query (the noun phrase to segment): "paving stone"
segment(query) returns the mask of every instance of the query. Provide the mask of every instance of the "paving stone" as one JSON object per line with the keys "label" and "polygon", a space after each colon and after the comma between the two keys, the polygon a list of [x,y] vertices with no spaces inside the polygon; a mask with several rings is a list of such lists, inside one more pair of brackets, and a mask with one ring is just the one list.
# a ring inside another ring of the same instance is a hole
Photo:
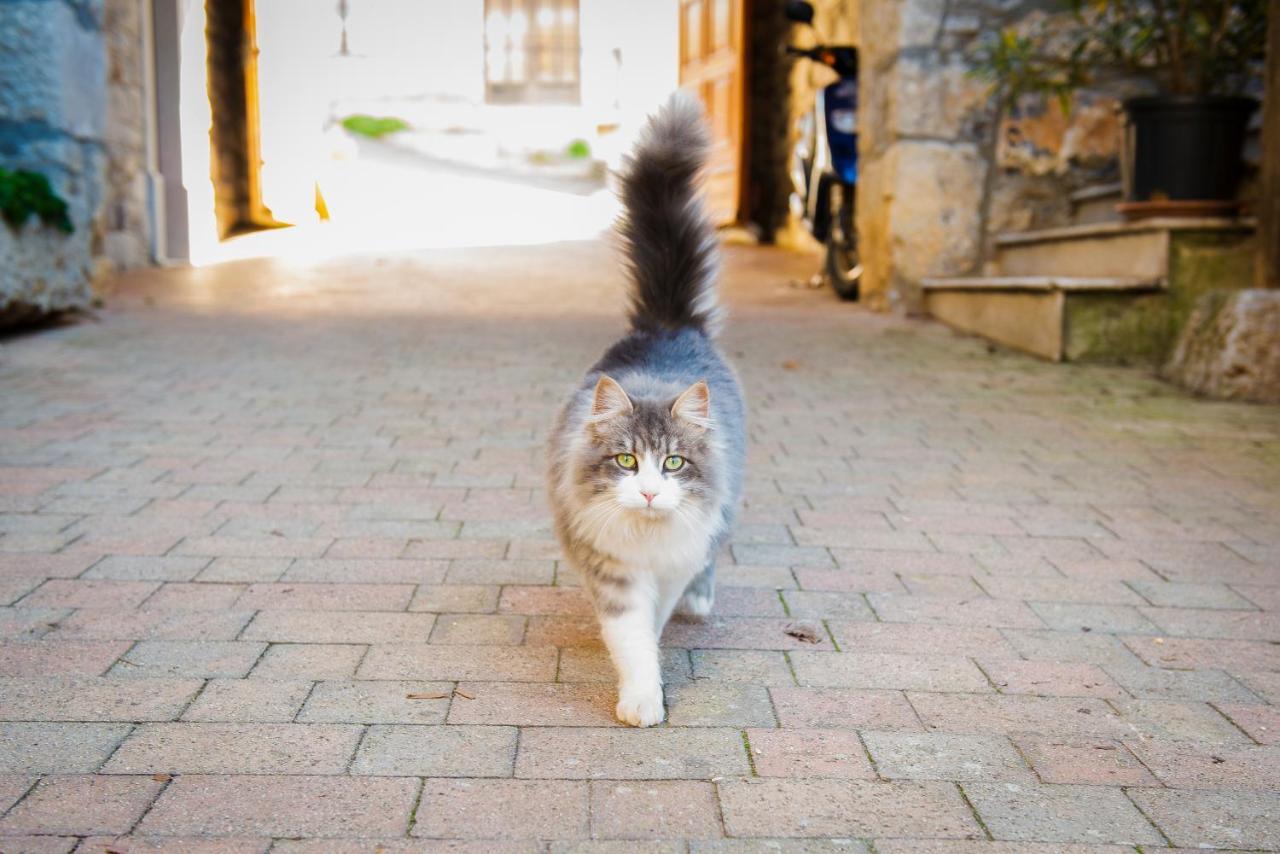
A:
{"label": "paving stone", "polygon": [[880,777],[888,779],[973,781],[1030,781],[1034,778],[1007,738],[994,735],[957,735],[945,733],[924,733],[865,731],[861,734]]}
{"label": "paving stone", "polygon": [[[791,685],[795,682],[784,652],[755,650],[694,650],[689,652],[693,678],[724,682],[740,682],[763,685]],[[561,669],[563,678],[565,663],[562,655]]]}
{"label": "paving stone", "polygon": [[1160,629],[1142,614],[1137,607],[1126,605],[1107,605],[1042,602],[1035,602],[1028,605],[1042,621],[1051,629],[1070,632],[1095,632],[1137,634],[1160,634]]}
{"label": "paving stone", "polygon": [[[578,648],[563,648],[560,652],[558,681],[566,683],[583,682],[601,682],[613,685],[617,683],[617,673],[605,649]],[[672,685],[691,679],[690,651],[663,646],[660,650],[660,656],[664,685]],[[730,651],[712,650],[705,653],[752,654],[756,651]],[[780,652],[767,653],[782,656]]]}
{"label": "paving stone", "polygon": [[360,645],[324,644],[286,644],[274,643],[269,645],[251,672],[251,677],[279,681],[341,679],[351,677],[368,651],[368,647]]}
{"label": "paving stone", "polygon": [[77,835],[125,833],[129,831],[153,801],[164,784],[149,777],[51,776],[43,779],[20,804],[0,820],[0,835],[45,834]]}
{"label": "paving stone", "polygon": [[866,751],[856,732],[836,729],[749,729],[747,733],[753,767],[759,776],[768,777],[876,779],[876,773],[868,760]]}
{"label": "paving stone", "polygon": [[891,653],[908,655],[997,656],[1014,657],[1014,653],[998,630],[989,628],[903,623],[848,623],[840,621],[830,621],[829,626],[842,650]]}
{"label": "paving stone", "polygon": [[1054,737],[1027,735],[1016,735],[1012,738],[1043,782],[1053,784],[1071,784],[1113,786],[1151,786],[1160,784],[1120,741],[1102,738]]}
{"label": "paving stone", "polygon": [[904,690],[978,692],[989,692],[992,686],[970,659],[953,656],[917,656],[867,652],[856,649],[847,653],[793,651],[788,654],[800,685],[815,687],[844,687]]}
{"label": "paving stone", "polygon": [[1267,670],[1275,667],[1275,646],[1259,641],[1165,637],[1155,638],[1132,637],[1124,639],[1124,643],[1146,663],[1152,666],[1175,669],[1217,668],[1227,670]]}
{"label": "paving stone", "polygon": [[784,727],[815,728],[837,728],[841,727],[920,730],[921,726],[919,719],[901,692],[863,690],[840,688],[805,688],[775,687],[770,690],[780,725]]}
{"label": "paving stone", "polygon": [[1258,640],[1280,643],[1280,614],[1267,612],[1184,608],[1147,608],[1140,609],[1143,614],[1167,634],[1176,637],[1220,638],[1244,640]]}
{"label": "paving stone", "polygon": [[17,775],[0,775],[0,815],[2,815],[23,797],[36,783],[38,778],[33,776]]}
{"label": "paving stone", "polygon": [[874,621],[877,617],[859,592],[795,590],[784,592],[788,615],[797,619],[821,619],[836,618],[846,620]]}
{"label": "paving stone", "polygon": [[191,581],[211,562],[205,558],[135,556],[107,556],[84,572],[82,577],[86,579],[106,579],[122,581]]}
{"label": "paving stone", "polygon": [[775,725],[775,717],[769,694],[764,686],[698,680],[666,687],[667,718],[671,726],[706,726],[769,727]]}
{"label": "paving stone", "polygon": [[908,698],[929,731],[972,733],[1032,732],[1050,734],[1119,737],[1131,731],[1106,702],[1093,698],[1063,698],[1022,695],[995,695],[910,693]]}
{"label": "paving stone", "polygon": [[0,838],[0,844],[5,852],[12,852],[16,854],[65,854],[77,847],[78,840],[73,837],[41,836],[6,836]]}
{"label": "paving stone", "polygon": [[1119,789],[1097,786],[1054,785],[1006,782],[964,783],[964,791],[994,838],[1003,840],[1078,843],[1113,843],[1160,845],[1164,839]]}
{"label": "paving stone", "polygon": [[546,684],[486,682],[462,682],[452,702],[448,718],[449,724],[500,724],[526,726],[607,726],[616,724],[613,713],[617,694],[612,684],[596,683],[564,684]]}
{"label": "paving stone", "polygon": [[1220,713],[1206,703],[1159,700],[1136,699],[1111,701],[1113,706],[1123,718],[1128,729],[1121,737],[1137,736],[1147,738],[1192,741],[1212,745],[1246,742],[1247,738]]}
{"label": "paving stone", "polygon": [[1280,836],[1280,794],[1273,792],[1214,792],[1161,789],[1142,789],[1131,792],[1132,799],[1159,827],[1174,845],[1195,848],[1274,849]]}
{"label": "paving stone", "polygon": [[444,580],[451,584],[482,585],[546,585],[553,583],[555,572],[555,563],[549,560],[479,560],[458,559],[451,561]]}
{"label": "paving stone", "polygon": [[1027,661],[1016,659],[985,659],[978,662],[999,692],[1009,694],[1030,694],[1040,696],[1071,697],[1095,697],[1103,699],[1123,699],[1129,696],[1106,672],[1092,664]]}
{"label": "paving stone", "polygon": [[930,596],[872,593],[867,598],[881,621],[926,624],[941,624],[984,627],[1042,628],[1045,624],[1024,602],[991,598],[980,595],[961,597]]}
{"label": "paving stone", "polygon": [[1168,787],[1180,789],[1214,789],[1218,790],[1255,789],[1280,791],[1280,748],[1249,745],[1212,747],[1196,744],[1135,739],[1126,743],[1136,756]]}
{"label": "paving stone", "polygon": [[418,613],[309,611],[305,610],[276,610],[259,612],[240,636],[247,640],[263,640],[278,643],[345,644],[403,643],[426,640],[430,636],[435,615]]}
{"label": "paving stone", "polygon": [[185,854],[252,854],[265,854],[272,845],[271,840],[222,837],[210,839],[189,837],[155,836],[86,837],[78,851],[100,854],[111,851],[121,854],[139,854],[143,852],[181,851]]}
{"label": "paving stone", "polygon": [[281,723],[292,721],[311,691],[312,683],[308,681],[281,681],[261,679],[211,679],[196,699],[182,715],[182,721],[219,722],[258,722]]}
{"label": "paving stone", "polygon": [[76,580],[55,578],[47,581],[20,601],[20,606],[26,608],[75,608],[123,610],[137,607],[160,586],[159,582],[145,581]]}
{"label": "paving stone", "polygon": [[526,621],[523,616],[478,614],[444,614],[437,617],[430,638],[431,643],[463,645],[519,645],[523,639]]}
{"label": "paving stone", "polygon": [[116,639],[170,641],[229,641],[237,637],[253,616],[252,612],[226,611],[197,611],[141,610],[117,612],[106,609],[79,610],[60,621],[56,629],[48,634],[48,639]]}
{"label": "paving stone", "polygon": [[87,723],[17,722],[0,724],[0,773],[33,774],[68,774],[93,772],[108,758],[133,728],[127,724]]}
{"label": "paving stone", "polygon": [[177,773],[182,774],[338,774],[344,771],[362,733],[362,727],[345,725],[259,723],[248,726],[237,723],[164,723],[140,725],[102,768],[105,774]]}
{"label": "paving stone", "polygon": [[247,610],[272,610],[375,611],[404,611],[413,595],[413,586],[405,584],[339,584],[282,582],[251,584],[241,595],[235,607]]}
{"label": "paving stone", "polygon": [[196,581],[213,583],[220,582],[241,583],[272,582],[277,580],[296,562],[291,558],[235,558],[223,557],[214,559],[195,577]]}
{"label": "paving stone", "polygon": [[1171,670],[1142,666],[1128,667],[1111,666],[1106,671],[1132,695],[1139,698],[1154,698],[1178,700],[1196,700],[1212,702],[1250,702],[1259,699],[1240,683],[1222,671],[1206,669],[1193,671]]}
{"label": "paving stone", "polygon": [[821,591],[851,593],[867,593],[874,592],[897,593],[905,590],[903,583],[895,573],[886,570],[874,571],[859,571],[856,565],[850,568],[796,567],[794,574],[800,585],[806,591]]}
{"label": "paving stone", "polygon": [[1131,580],[1127,584],[1152,605],[1163,607],[1197,608],[1248,609],[1255,607],[1251,602],[1222,584],[1203,584],[1168,582],[1148,580]]}
{"label": "paving stone", "polygon": [[887,782],[856,780],[814,780],[766,779],[723,781],[719,786],[726,830],[731,837],[902,836],[912,833],[944,838],[964,838],[981,835],[981,831],[953,784],[929,782]]}
{"label": "paving stone", "polygon": [[447,777],[511,777],[514,766],[518,731],[512,727],[488,726],[426,726],[374,725],[369,728],[350,767],[350,773],[361,775]]}
{"label": "paving stone", "polygon": [[297,717],[297,721],[314,723],[419,724],[441,724],[445,721],[454,685],[450,682],[378,681],[335,680],[317,683]]}
{"label": "paving stone", "polygon": [[500,842],[496,840],[471,841],[453,840],[414,840],[399,838],[360,839],[307,839],[277,840],[272,848],[273,854],[385,854],[435,854],[440,851],[452,854],[536,854],[542,854],[542,846],[535,842]]}
{"label": "paving stone", "polygon": [[[494,585],[423,584],[418,586],[409,607],[409,611],[423,611],[437,613],[490,613],[499,609],[499,594],[512,588],[504,589]],[[533,590],[552,590],[557,588],[526,588]]]}
{"label": "paving stone", "polygon": [[1261,744],[1272,745],[1280,743],[1280,709],[1269,705],[1233,703],[1217,703],[1216,708],[1243,730],[1253,739]]}
{"label": "paving stone", "polygon": [[1133,846],[1019,842],[939,840],[916,839],[881,839],[875,841],[877,854],[911,854],[915,852],[922,854],[1133,854]]}
{"label": "paving stone", "polygon": [[48,634],[55,629],[61,620],[65,619],[74,612],[69,609],[38,609],[0,608],[0,638],[7,640],[36,640]]}
{"label": "paving stone", "polygon": [[745,775],[750,771],[740,730],[714,728],[535,728],[522,729],[520,749],[516,765],[516,776],[523,778],[582,779],[708,779],[718,776]]}
{"label": "paving stone", "polygon": [[590,836],[588,783],[556,780],[525,781],[521,780],[446,780],[426,780],[413,832],[415,836],[446,839],[563,839],[584,838]]}
{"label": "paving stone", "polygon": [[690,781],[595,781],[590,784],[591,816],[591,831],[593,836],[605,839],[698,839],[720,835],[719,810],[713,784]]}
{"label": "paving stone", "polygon": [[176,719],[203,685],[201,679],[166,679],[144,678],[128,679],[61,676],[0,679],[0,718],[24,720],[67,721],[164,721]]}
{"label": "paving stone", "polygon": [[116,659],[130,648],[131,644],[126,641],[77,642],[69,641],[0,642],[0,676],[99,675],[106,671]]}
{"label": "paving stone", "polygon": [[[1012,648],[1023,657],[1032,660],[1066,663],[1084,663],[1102,666],[1117,666],[1130,667],[1143,663],[1119,638],[1106,634],[1086,633],[1078,631],[1035,631],[1006,629],[1002,632]],[[1001,657],[1016,657],[1009,655]]]}
{"label": "paving stone", "polygon": [[122,678],[177,677],[241,677],[247,674],[268,647],[264,643],[245,641],[173,641],[149,640],[137,642],[112,668],[109,675]]}
{"label": "paving stone", "polygon": [[192,774],[176,777],[137,827],[137,833],[167,836],[194,835],[198,836],[353,837],[397,836],[404,834],[419,788],[418,781],[408,778],[355,778],[344,776],[213,776]]}
{"label": "paving stone", "polygon": [[356,673],[360,679],[502,681],[548,682],[555,678],[558,651],[552,646],[494,647],[455,646],[435,644],[380,644],[372,646]]}
{"label": "paving stone", "polygon": [[244,585],[221,583],[200,583],[168,582],[146,599],[145,606],[150,609],[161,610],[187,610],[202,611],[231,609],[244,589]]}

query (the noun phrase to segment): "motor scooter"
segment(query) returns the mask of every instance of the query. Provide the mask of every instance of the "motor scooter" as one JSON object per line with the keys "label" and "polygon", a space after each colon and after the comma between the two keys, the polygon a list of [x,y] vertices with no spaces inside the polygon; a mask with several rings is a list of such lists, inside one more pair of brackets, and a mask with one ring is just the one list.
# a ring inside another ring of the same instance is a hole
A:
{"label": "motor scooter", "polygon": [[[791,156],[790,169],[794,190],[790,198],[791,209],[817,241],[825,245],[823,276],[843,300],[858,299],[862,266],[859,260],[854,214],[856,206],[857,165],[858,52],[853,46],[819,44],[809,48],[787,45],[786,54],[826,65],[837,73],[838,79],[817,92],[813,108],[800,118],[796,143]],[[786,19],[813,29],[814,7],[804,0],[791,0],[785,7]]]}

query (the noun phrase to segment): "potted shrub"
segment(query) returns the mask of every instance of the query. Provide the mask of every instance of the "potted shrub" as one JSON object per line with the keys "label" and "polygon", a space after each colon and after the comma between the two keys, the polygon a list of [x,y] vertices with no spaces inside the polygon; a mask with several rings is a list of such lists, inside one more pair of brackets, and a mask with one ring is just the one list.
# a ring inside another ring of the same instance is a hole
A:
{"label": "potted shrub", "polygon": [[1028,92],[1056,95],[1068,111],[1072,93],[1083,86],[1122,80],[1142,82],[1153,93],[1124,99],[1125,131],[1121,157],[1127,202],[1120,209],[1129,215],[1230,213],[1236,209],[1235,198],[1243,167],[1242,152],[1250,119],[1259,102],[1246,94],[1266,51],[1266,0],[1072,0],[1069,19],[1043,23],[1029,33],[1008,29],[982,43],[975,72],[990,80],[1004,109]]}

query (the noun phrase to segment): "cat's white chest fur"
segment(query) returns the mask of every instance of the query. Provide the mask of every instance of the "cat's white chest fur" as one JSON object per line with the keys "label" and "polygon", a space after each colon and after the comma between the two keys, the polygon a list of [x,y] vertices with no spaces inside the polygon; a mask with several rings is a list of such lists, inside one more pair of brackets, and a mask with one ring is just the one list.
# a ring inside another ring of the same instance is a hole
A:
{"label": "cat's white chest fur", "polygon": [[629,574],[648,573],[665,580],[688,580],[704,566],[712,540],[719,531],[700,520],[692,524],[681,520],[665,520],[660,523],[606,527],[599,532],[595,545],[601,551],[611,556],[620,568]]}

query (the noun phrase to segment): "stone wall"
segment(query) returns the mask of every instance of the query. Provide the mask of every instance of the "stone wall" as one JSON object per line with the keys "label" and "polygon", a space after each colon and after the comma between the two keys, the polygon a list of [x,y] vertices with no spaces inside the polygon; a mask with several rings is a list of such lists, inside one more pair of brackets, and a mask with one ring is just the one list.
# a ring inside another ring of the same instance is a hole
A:
{"label": "stone wall", "polygon": [[0,0],[0,166],[45,174],[55,192],[67,202],[73,230],[69,235],[31,219],[18,231],[0,222],[0,325],[22,322],[53,312],[85,307],[91,299],[91,284],[98,275],[116,266],[135,266],[148,261],[148,223],[142,175],[145,163],[140,17],[143,0]]}
{"label": "stone wall", "polygon": [[89,288],[102,242],[96,219],[103,200],[102,167],[105,155],[102,141],[106,118],[102,90],[105,68],[101,5],[63,0],[0,0],[0,159],[0,166],[45,174],[55,192],[67,202],[73,233],[65,234],[32,218],[19,231],[0,221],[0,323],[22,322],[44,313],[86,306],[90,298]]}
{"label": "stone wall", "polygon": [[147,160],[146,73],[143,53],[145,0],[105,0],[106,74],[105,181],[106,202],[102,212],[105,257],[117,271],[147,265],[152,255],[146,177]]}
{"label": "stone wall", "polygon": [[973,53],[983,34],[1035,20],[1042,5],[1032,0],[862,0],[860,12],[860,174],[858,224],[864,267],[863,293],[871,307],[916,311],[920,308],[919,282],[923,277],[980,272],[993,236],[999,232],[1063,224],[1070,218],[1070,192],[1100,181],[1115,180],[1119,129],[1113,100],[1091,92],[1081,92],[1069,117],[1044,99],[1027,99],[1005,118],[998,114],[986,82],[971,75]]}

